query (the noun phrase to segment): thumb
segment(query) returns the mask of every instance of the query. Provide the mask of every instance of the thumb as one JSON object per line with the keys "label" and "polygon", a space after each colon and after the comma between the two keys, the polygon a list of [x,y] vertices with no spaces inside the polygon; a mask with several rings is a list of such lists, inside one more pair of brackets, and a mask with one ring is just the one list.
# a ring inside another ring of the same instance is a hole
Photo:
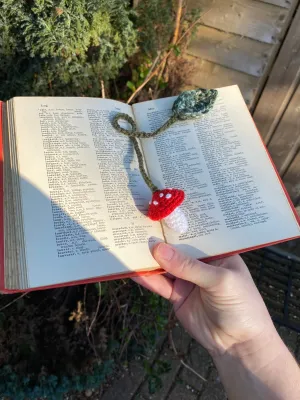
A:
{"label": "thumb", "polygon": [[189,257],[185,255],[172,246],[162,243],[160,243],[153,248],[153,256],[162,268],[176,277],[189,281],[203,288],[209,288],[219,283],[223,274],[222,268],[209,265]]}

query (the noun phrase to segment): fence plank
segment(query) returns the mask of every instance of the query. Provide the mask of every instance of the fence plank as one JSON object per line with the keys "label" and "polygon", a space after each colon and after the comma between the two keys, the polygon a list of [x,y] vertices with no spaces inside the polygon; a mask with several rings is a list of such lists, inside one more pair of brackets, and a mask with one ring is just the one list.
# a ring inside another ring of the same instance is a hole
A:
{"label": "fence plank", "polygon": [[271,4],[282,7],[286,8],[290,8],[295,1],[296,0],[258,0],[260,1]]}
{"label": "fence plank", "polygon": [[[294,204],[300,204],[300,152],[298,152],[292,163],[286,172],[284,176],[283,181],[289,193]],[[300,212],[300,207],[299,210]]]}
{"label": "fence plank", "polygon": [[195,37],[192,40],[187,50],[188,54],[205,59],[206,60],[255,76],[261,76],[271,54],[273,49],[273,45],[257,41],[244,37],[233,34],[227,33],[211,28],[204,26],[200,26]]}
{"label": "fence plank", "polygon": [[294,18],[286,38],[274,65],[262,95],[254,112],[254,119],[261,134],[268,145],[284,112],[300,80],[300,6]]}
{"label": "fence plank", "polygon": [[276,43],[281,37],[281,31],[289,14],[289,10],[281,7],[274,6],[274,5],[258,1],[248,0],[189,0],[188,4],[189,8],[200,8],[202,12],[204,25],[228,32],[234,33],[243,36],[267,43]]}
{"label": "fence plank", "polygon": [[289,104],[269,144],[268,148],[277,168],[282,176],[285,174],[291,163],[300,149],[300,87],[299,85]]}
{"label": "fence plank", "polygon": [[241,91],[248,106],[250,106],[255,94],[255,89],[257,86],[258,78],[243,73],[235,70],[224,67],[208,61],[191,56],[186,55],[185,57],[193,66],[193,72],[187,82],[186,80],[186,87],[192,87],[215,88],[237,84]]}

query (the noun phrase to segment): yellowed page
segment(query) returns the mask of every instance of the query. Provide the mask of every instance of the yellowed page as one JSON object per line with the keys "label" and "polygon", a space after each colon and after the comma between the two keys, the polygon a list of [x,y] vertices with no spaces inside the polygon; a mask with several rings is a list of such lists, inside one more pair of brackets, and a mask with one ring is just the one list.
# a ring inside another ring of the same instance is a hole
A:
{"label": "yellowed page", "polygon": [[19,169],[29,286],[36,287],[155,267],[156,264],[149,251],[149,246],[162,236],[160,224],[151,222],[145,215],[151,195],[140,174],[132,146],[128,138],[116,132],[111,126],[110,121],[117,111],[132,115],[131,107],[122,103],[109,100],[86,98],[67,98],[14,98],[14,106]]}
{"label": "yellowed page", "polygon": [[[143,139],[142,144],[148,169],[155,184],[160,188],[171,187],[184,189],[186,197],[183,207],[189,221],[189,230],[185,235],[179,235],[167,228],[163,228],[168,242],[176,244],[191,255],[201,258],[226,253],[300,235],[299,226],[285,195],[237,86],[232,86],[219,89],[219,95],[213,110],[204,119],[177,123],[166,132],[154,139]],[[152,131],[159,127],[170,115],[175,97],[142,103],[133,106],[139,129],[145,131]]]}

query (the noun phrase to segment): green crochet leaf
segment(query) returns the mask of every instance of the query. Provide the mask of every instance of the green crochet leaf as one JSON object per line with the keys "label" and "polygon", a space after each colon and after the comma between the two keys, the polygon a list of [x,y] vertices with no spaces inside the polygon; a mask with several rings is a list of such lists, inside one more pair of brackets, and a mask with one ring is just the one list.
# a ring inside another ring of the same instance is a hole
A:
{"label": "green crochet leaf", "polygon": [[199,118],[204,114],[208,113],[212,108],[216,100],[218,93],[218,91],[214,89],[199,89],[192,90],[183,92],[175,101],[172,108],[173,114],[176,118],[176,119],[183,120]]}

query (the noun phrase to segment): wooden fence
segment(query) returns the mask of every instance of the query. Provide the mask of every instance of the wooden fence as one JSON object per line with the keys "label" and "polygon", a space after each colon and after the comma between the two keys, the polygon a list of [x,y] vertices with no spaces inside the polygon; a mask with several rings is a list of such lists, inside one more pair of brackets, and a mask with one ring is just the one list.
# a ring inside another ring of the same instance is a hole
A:
{"label": "wooden fence", "polygon": [[253,113],[254,119],[289,192],[295,205],[300,207],[300,0],[189,0],[188,7],[198,7],[202,8],[203,22],[187,51],[187,57],[195,66],[194,73],[185,87],[218,87],[234,84],[238,84],[249,107]]}
{"label": "wooden fence", "polygon": [[300,207],[300,7],[299,7],[288,32],[261,96],[254,112],[254,118],[259,130],[268,146],[271,155],[281,175],[295,205]]}

